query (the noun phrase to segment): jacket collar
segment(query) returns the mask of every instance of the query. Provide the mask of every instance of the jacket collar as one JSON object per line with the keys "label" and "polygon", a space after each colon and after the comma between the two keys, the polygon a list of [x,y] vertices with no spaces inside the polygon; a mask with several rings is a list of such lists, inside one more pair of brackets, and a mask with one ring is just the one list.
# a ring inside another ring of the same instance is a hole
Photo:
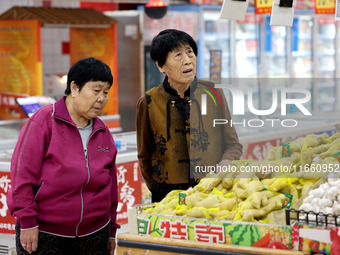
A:
{"label": "jacket collar", "polygon": [[[178,96],[178,94],[176,90],[171,87],[168,81],[168,77],[166,75],[163,82],[163,87],[166,92],[171,95],[179,97]],[[189,88],[185,91],[184,96],[184,97],[188,97],[192,95],[196,89],[197,87],[197,78],[195,77],[194,81],[190,84]]]}
{"label": "jacket collar", "polygon": [[[76,125],[71,118],[66,106],[65,100],[67,96],[63,96],[63,97],[53,104],[53,109],[52,116],[56,118],[60,119],[73,125],[76,126]],[[93,119],[93,130],[102,129],[106,129],[106,125],[105,124],[100,118],[97,117]]]}

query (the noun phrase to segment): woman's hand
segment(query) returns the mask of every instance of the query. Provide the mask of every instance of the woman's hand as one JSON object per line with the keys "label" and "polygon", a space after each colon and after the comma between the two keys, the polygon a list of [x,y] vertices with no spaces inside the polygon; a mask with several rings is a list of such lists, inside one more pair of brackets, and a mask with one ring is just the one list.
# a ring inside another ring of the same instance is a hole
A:
{"label": "woman's hand", "polygon": [[111,239],[110,237],[109,244],[109,253],[110,255],[114,255],[114,253],[116,246],[116,241],[115,239]]}
{"label": "woman's hand", "polygon": [[38,227],[36,228],[25,230],[21,230],[20,237],[20,241],[23,248],[30,254],[35,251],[37,250],[38,244],[39,231]]}
{"label": "woman's hand", "polygon": [[231,163],[231,160],[227,159],[222,160],[218,165],[221,167],[222,170],[224,168],[222,167],[227,168],[228,168]]}

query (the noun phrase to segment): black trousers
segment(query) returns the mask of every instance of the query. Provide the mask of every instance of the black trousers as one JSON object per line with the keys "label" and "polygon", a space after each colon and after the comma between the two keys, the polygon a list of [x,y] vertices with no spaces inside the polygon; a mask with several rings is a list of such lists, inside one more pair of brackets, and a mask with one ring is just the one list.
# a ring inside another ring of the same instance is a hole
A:
{"label": "black trousers", "polygon": [[[109,223],[107,226],[100,230],[88,236],[71,238],[58,236],[51,234],[44,233],[39,231],[39,235],[38,246],[37,250],[30,255],[109,255],[108,245],[110,232]],[[30,254],[21,246],[20,239],[20,225],[16,224],[16,243],[17,255],[25,255]]]}

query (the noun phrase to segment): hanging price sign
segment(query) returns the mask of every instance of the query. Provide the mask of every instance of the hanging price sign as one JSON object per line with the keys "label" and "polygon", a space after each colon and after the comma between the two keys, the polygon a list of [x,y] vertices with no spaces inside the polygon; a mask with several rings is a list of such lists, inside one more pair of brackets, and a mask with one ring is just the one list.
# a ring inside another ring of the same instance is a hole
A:
{"label": "hanging price sign", "polygon": [[315,13],[318,14],[334,14],[335,12],[335,0],[316,0],[315,9]]}
{"label": "hanging price sign", "polygon": [[255,0],[255,10],[256,14],[260,14],[271,13],[273,2],[273,0]]}

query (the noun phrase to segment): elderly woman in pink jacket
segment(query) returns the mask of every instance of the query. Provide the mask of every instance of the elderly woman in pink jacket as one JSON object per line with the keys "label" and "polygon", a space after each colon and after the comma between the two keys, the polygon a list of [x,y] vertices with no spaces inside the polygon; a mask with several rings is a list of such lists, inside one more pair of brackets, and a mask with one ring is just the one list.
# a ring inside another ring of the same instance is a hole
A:
{"label": "elderly woman in pink jacket", "polygon": [[111,133],[102,120],[97,117],[102,111],[108,101],[108,93],[113,82],[113,78],[109,67],[100,60],[93,58],[89,58],[78,61],[70,68],[64,97],[52,105],[45,106],[35,113],[28,121],[21,131],[11,162],[11,172],[12,184],[7,201],[10,212],[16,219],[16,241],[18,254],[90,254],[114,254],[116,229],[120,227],[116,222],[116,211],[118,198],[117,191],[117,181],[115,160],[117,152]]}

